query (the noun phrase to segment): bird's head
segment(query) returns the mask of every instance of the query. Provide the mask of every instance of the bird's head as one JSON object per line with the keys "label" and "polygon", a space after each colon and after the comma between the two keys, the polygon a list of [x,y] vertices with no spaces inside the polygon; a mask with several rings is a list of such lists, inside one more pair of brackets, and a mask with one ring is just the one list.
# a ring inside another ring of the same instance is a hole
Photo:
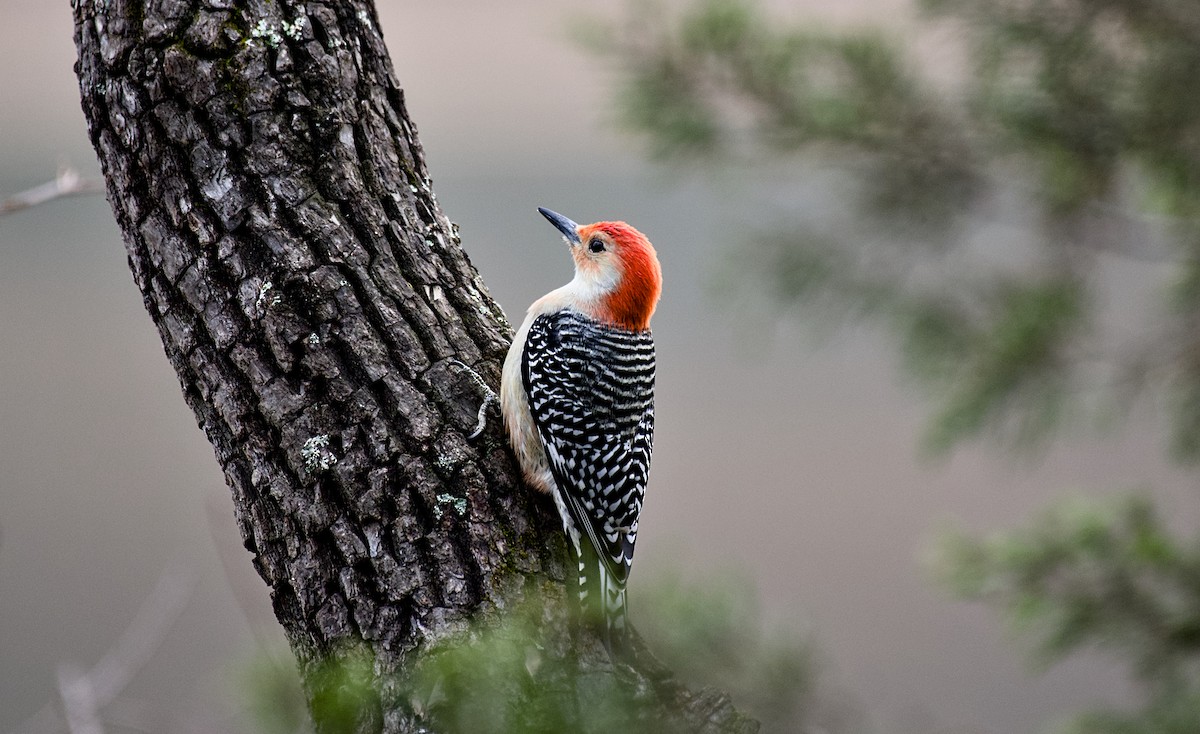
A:
{"label": "bird's head", "polygon": [[575,265],[575,279],[571,284],[577,287],[581,299],[596,317],[632,330],[644,330],[648,327],[661,293],[661,269],[655,250],[647,238],[639,231],[622,221],[605,221],[581,226],[568,218],[545,208],[538,211],[561,231],[570,249]]}

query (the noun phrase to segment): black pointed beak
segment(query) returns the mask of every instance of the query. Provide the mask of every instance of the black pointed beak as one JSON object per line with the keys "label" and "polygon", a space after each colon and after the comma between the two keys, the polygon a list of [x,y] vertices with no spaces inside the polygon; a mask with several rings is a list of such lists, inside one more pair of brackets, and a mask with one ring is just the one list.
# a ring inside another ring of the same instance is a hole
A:
{"label": "black pointed beak", "polygon": [[539,207],[538,211],[558,229],[564,236],[571,245],[579,245],[581,241],[578,231],[578,225],[570,219],[547,208]]}

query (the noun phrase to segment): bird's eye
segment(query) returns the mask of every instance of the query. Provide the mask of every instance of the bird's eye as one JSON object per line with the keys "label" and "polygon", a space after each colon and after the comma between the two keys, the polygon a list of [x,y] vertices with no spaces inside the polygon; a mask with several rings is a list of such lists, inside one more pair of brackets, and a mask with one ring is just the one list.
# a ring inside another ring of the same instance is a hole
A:
{"label": "bird's eye", "polygon": [[605,250],[604,242],[598,238],[594,238],[590,240],[588,245],[590,252],[595,253],[601,252]]}

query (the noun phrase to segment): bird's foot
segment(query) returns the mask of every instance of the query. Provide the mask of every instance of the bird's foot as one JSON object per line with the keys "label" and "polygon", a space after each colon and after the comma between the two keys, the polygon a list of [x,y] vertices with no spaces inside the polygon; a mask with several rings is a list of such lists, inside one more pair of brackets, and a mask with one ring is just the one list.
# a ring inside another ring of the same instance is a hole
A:
{"label": "bird's foot", "polygon": [[478,409],[476,429],[466,437],[470,440],[480,436],[486,427],[487,410],[490,405],[499,403],[499,398],[496,393],[473,368],[459,360],[454,359],[449,362],[467,373],[484,396],[484,400]]}

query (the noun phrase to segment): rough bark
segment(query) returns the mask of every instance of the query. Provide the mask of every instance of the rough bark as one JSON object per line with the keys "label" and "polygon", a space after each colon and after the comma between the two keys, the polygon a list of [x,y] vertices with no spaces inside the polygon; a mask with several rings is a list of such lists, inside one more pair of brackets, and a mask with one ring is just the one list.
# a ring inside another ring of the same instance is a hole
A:
{"label": "rough bark", "polygon": [[[439,209],[370,1],[79,0],[74,6],[82,103],[135,279],[199,425],[210,440],[230,486],[237,522],[314,696],[321,661],[352,640],[366,647],[372,659],[374,698],[357,727],[363,731],[414,732],[427,725],[405,692],[405,674],[430,644],[464,627],[468,619],[505,609],[534,589],[545,591],[548,619],[562,619],[565,549],[552,506],[522,487],[495,414],[480,439],[467,440],[484,394],[461,360],[494,386],[512,330],[462,250],[455,228]],[[692,695],[649,662],[614,669],[593,646],[567,644],[567,625],[549,625],[585,674],[617,677],[662,717],[693,731],[749,731],[757,728],[712,691]]]}

